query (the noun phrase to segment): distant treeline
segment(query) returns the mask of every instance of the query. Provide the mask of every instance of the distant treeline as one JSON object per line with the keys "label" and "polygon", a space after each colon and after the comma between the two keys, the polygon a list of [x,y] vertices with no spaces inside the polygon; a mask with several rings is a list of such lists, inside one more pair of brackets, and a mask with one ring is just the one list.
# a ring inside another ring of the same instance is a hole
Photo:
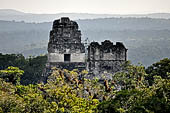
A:
{"label": "distant treeline", "polygon": [[[128,50],[128,59],[137,64],[139,61],[146,66],[148,66],[157,61],[165,57],[169,57],[170,55],[170,19],[162,19],[140,18],[106,18],[104,19],[97,19],[77,20],[77,21],[82,32],[82,40],[88,37],[90,41],[102,41],[108,39],[112,40],[114,42],[120,41],[124,43]],[[49,33],[52,26],[52,22],[44,23],[30,23],[20,22],[10,21],[12,22],[6,21],[0,21],[0,53],[21,53],[25,56],[38,55],[47,53],[47,46],[49,38]]]}

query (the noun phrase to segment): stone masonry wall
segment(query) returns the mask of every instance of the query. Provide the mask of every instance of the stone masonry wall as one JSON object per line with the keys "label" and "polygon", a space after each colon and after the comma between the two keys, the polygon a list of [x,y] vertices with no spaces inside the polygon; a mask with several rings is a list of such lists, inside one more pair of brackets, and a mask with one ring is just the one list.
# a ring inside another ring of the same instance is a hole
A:
{"label": "stone masonry wall", "polygon": [[[127,50],[124,45],[120,42],[116,42],[115,46],[111,41],[107,40],[106,40],[100,44],[97,42],[91,42],[89,46],[88,47],[88,51],[87,58],[84,57],[86,57],[85,52],[85,47],[83,43],[81,43],[81,32],[79,29],[78,25],[75,21],[71,21],[68,17],[64,17],[62,18],[54,21],[53,24],[52,30],[50,32],[50,37],[48,45],[48,59],[46,71],[51,69],[51,67],[55,67],[63,69],[69,69],[67,70],[77,69],[82,70],[86,69],[91,73],[94,75],[99,75],[104,72],[113,73],[120,71],[121,67],[121,66],[127,59]],[[87,62],[85,62],[85,59],[87,59]]]}
{"label": "stone masonry wall", "polygon": [[94,74],[98,74],[105,71],[109,73],[114,73],[120,70],[121,68],[120,66],[126,61],[127,55],[127,50],[122,43],[118,42],[117,41],[116,45],[112,45],[114,44],[108,40],[105,40],[105,41],[101,43],[101,45],[97,42],[93,42],[89,45],[88,50],[88,60],[87,64],[89,71],[93,73]]}
{"label": "stone masonry wall", "polygon": [[81,42],[81,32],[78,27],[78,25],[75,21],[71,21],[69,18],[65,17],[62,18],[57,20],[56,19],[53,23],[53,26],[51,31],[50,32],[50,37],[48,45],[48,67],[50,68],[56,66],[54,67],[60,68],[72,70],[74,66],[74,68],[78,68],[81,67],[81,69],[85,69],[86,68],[85,59],[85,48],[83,44]]}

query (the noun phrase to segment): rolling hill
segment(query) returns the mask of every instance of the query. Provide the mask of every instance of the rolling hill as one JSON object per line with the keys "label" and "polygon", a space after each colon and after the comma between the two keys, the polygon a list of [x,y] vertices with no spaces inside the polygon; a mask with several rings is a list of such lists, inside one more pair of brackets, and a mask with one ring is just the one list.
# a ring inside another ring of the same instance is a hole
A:
{"label": "rolling hill", "polygon": [[153,18],[160,19],[160,18],[165,19],[170,19],[170,13],[160,13],[144,14],[128,14],[124,15],[116,14],[98,14],[82,13],[64,13],[48,14],[41,14],[25,13],[20,11],[9,9],[0,9],[0,20],[4,20],[11,21],[15,20],[16,21],[35,22],[37,23],[46,22],[50,22],[56,19],[56,18],[65,17],[69,17],[73,20],[84,19],[89,19],[106,18],[129,18],[127,17],[136,18],[145,18],[145,17],[149,18]]}
{"label": "rolling hill", "polygon": [[[82,36],[83,40],[88,37],[90,41],[103,41],[107,39],[111,40],[115,43],[119,41],[124,43],[128,50],[128,59],[135,63],[140,62],[146,66],[147,66],[161,59],[166,57],[170,57],[170,19],[164,19],[142,18],[104,18],[102,19],[95,19],[75,20],[77,21],[82,32]],[[49,37],[49,31],[51,30],[52,22],[34,23],[30,23],[11,21],[0,21],[0,52],[5,53],[21,53],[26,56],[33,55],[38,55],[47,53],[47,45]]]}

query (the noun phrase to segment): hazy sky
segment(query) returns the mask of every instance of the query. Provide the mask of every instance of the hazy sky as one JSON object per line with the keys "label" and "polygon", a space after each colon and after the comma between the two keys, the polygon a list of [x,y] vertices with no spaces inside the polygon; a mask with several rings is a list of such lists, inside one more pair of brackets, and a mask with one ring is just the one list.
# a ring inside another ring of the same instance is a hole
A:
{"label": "hazy sky", "polygon": [[170,13],[170,0],[0,0],[0,9],[14,9],[25,12],[32,13],[54,13],[67,12],[86,13],[94,13],[121,14],[148,13],[156,13],[165,12]]}

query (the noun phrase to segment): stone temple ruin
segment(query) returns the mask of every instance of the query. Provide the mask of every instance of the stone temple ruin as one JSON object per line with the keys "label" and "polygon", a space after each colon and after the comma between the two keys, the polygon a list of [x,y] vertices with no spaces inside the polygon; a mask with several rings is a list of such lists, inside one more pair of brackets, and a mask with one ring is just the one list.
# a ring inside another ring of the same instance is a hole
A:
{"label": "stone temple ruin", "polygon": [[116,43],[116,45],[112,45],[114,44],[108,40],[105,40],[105,41],[101,43],[101,45],[97,42],[92,42],[88,47],[88,56],[87,67],[89,71],[90,72],[94,72],[92,73],[97,74],[105,72],[105,71],[109,73],[114,73],[120,71],[121,67],[120,67],[126,60],[127,54],[127,50],[123,44],[119,42]]}
{"label": "stone temple ruin", "polygon": [[[51,69],[53,67],[70,70],[75,69],[83,70],[85,69],[87,70],[94,75],[105,72],[114,73],[120,70],[120,68],[121,64],[125,62],[127,59],[127,50],[124,45],[120,42],[117,42],[115,46],[111,41],[107,40],[101,43],[101,45],[97,42],[91,42],[86,51],[84,44],[81,41],[81,32],[79,29],[78,25],[75,21],[71,21],[68,17],[61,17],[63,18],[54,21],[53,24],[52,30],[50,32],[50,37],[48,45],[48,56],[47,69]],[[86,52],[87,50],[87,55],[85,54]]]}
{"label": "stone temple ruin", "polygon": [[81,70],[86,68],[85,57],[85,48],[83,44],[82,42],[81,44],[81,32],[78,28],[78,24],[76,22],[72,21],[71,22],[69,18],[62,18],[58,20],[56,20],[54,21],[52,30],[50,32],[50,39],[48,45],[48,68],[54,67],[54,66],[58,68],[67,69],[71,70],[74,69],[81,69]]}

